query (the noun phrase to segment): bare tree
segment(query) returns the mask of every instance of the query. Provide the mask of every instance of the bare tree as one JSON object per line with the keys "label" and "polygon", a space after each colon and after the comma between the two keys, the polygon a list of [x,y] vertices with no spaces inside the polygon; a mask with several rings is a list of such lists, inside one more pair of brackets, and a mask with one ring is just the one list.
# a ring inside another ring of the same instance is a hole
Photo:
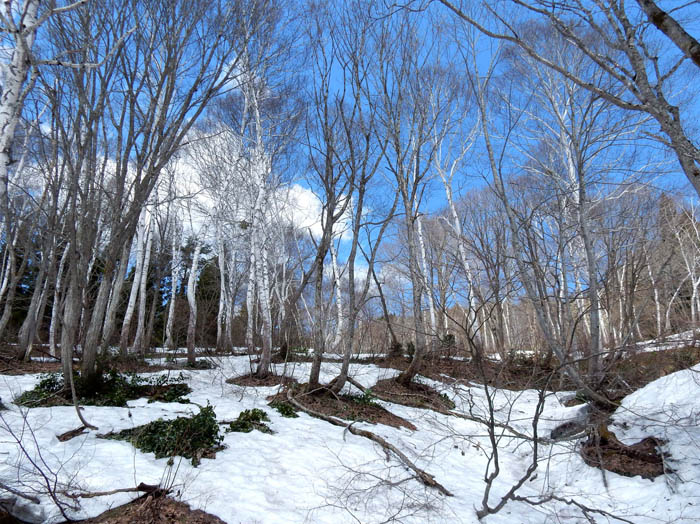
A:
{"label": "bare tree", "polygon": [[[682,44],[680,56],[661,57],[653,35],[643,29],[648,20],[637,15],[621,0],[607,2],[579,0],[510,0],[511,8],[507,18],[496,3],[486,0],[482,3],[490,18],[476,15],[461,2],[438,0],[461,20],[492,38],[516,44],[533,59],[561,74],[570,81],[622,109],[640,112],[651,116],[660,126],[663,136],[649,133],[673,151],[688,180],[700,195],[700,151],[694,137],[690,136],[681,113],[682,98],[676,94],[683,70],[683,62],[690,56],[695,59],[693,40],[689,35],[683,36],[676,26],[674,33],[677,45]],[[529,18],[548,21],[551,26],[582,53],[583,60],[607,79],[602,86],[588,77],[572,70],[568,64],[546,54],[536,45],[521,36],[523,26]],[[665,31],[671,31],[671,19],[656,13],[655,21],[662,23]],[[647,13],[652,12],[653,2],[638,2]],[[594,43],[604,45],[602,52]]]}

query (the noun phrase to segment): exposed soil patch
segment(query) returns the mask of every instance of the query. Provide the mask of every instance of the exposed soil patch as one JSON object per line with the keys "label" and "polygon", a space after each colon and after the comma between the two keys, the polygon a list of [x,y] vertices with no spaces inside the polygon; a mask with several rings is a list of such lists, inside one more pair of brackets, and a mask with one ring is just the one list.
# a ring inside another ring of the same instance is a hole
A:
{"label": "exposed soil patch", "polygon": [[445,375],[457,380],[488,384],[494,387],[515,390],[521,390],[544,387],[550,390],[569,390],[576,388],[565,376],[557,375],[554,381],[554,367],[541,365],[533,358],[519,358],[506,361],[482,360],[480,367],[475,361],[456,360],[449,358],[437,358],[426,360],[420,370],[420,374],[439,381],[445,381]]}
{"label": "exposed soil patch", "polygon": [[274,364],[280,364],[297,362],[298,363],[309,363],[313,361],[312,356],[301,355],[293,354],[289,354],[286,358],[278,353],[274,353],[271,358],[271,362]]}
{"label": "exposed soil patch", "polygon": [[31,356],[36,357],[41,357],[46,360],[38,361],[33,360],[28,362],[23,361],[18,353],[17,348],[9,346],[2,346],[0,349],[0,374],[11,375],[15,375],[52,372],[60,370],[60,359],[54,359],[47,353],[33,351]]}
{"label": "exposed soil patch", "polygon": [[413,407],[432,409],[443,412],[454,409],[455,405],[445,394],[441,394],[431,387],[427,385],[415,382],[411,382],[408,387],[402,385],[392,379],[388,379],[377,382],[371,389],[381,399],[396,403]]}
{"label": "exposed soil patch", "polygon": [[606,381],[603,385],[609,388],[620,389],[628,393],[640,388],[657,379],[672,373],[689,368],[700,362],[700,348],[692,346],[682,348],[651,352],[627,353],[605,362],[606,372]]}
{"label": "exposed soil patch", "polygon": [[0,524],[24,524],[24,522],[17,519],[1,508],[0,509]]}
{"label": "exposed soil patch", "polygon": [[577,395],[562,402],[562,404],[566,407],[573,407],[579,405],[585,404],[587,401],[586,399],[581,397]]}
{"label": "exposed soil patch", "polygon": [[659,451],[663,441],[652,437],[648,437],[633,445],[626,445],[619,441],[613,433],[609,431],[605,425],[601,425],[596,428],[585,442],[581,445],[581,454],[586,464],[593,467],[605,469],[625,476],[632,477],[638,475],[648,479],[652,479],[670,470],[664,467],[665,456]]}
{"label": "exposed soil patch", "polygon": [[[347,420],[360,421],[376,424],[382,424],[398,428],[403,427],[413,430],[417,429],[412,423],[392,413],[374,402],[362,400],[364,397],[356,397],[349,395],[335,395],[327,391],[301,395],[294,398],[306,408],[326,415]],[[286,392],[282,392],[276,395],[268,397],[268,400],[275,402],[283,402],[287,401]]]}
{"label": "exposed soil patch", "polygon": [[144,495],[127,504],[110,510],[95,518],[79,521],[88,524],[226,524],[222,520],[201,510],[193,510],[186,504],[167,497],[161,497],[155,498],[150,495]]}
{"label": "exposed soil patch", "polygon": [[[400,356],[387,356],[374,359],[373,363],[377,366],[377,367],[395,369],[400,371],[404,371],[410,365],[411,359],[406,357]],[[426,367],[424,362],[424,367]]]}
{"label": "exposed soil patch", "polygon": [[[544,387],[552,391],[565,391],[577,389],[577,385],[563,374],[555,357],[547,364],[534,356],[517,354],[504,361],[483,359],[480,367],[474,360],[457,360],[436,354],[428,356],[421,367],[419,373],[435,380],[444,381],[446,376],[459,380],[483,383],[499,388],[518,390]],[[631,352],[619,353],[613,358],[604,359],[605,381],[596,389],[607,396],[620,398],[663,376],[688,368],[700,362],[700,347],[690,347],[653,352]],[[384,358],[375,362],[379,366],[403,370],[408,366],[409,360],[402,357]],[[579,371],[585,378],[587,362],[583,361]]]}
{"label": "exposed soil patch", "polygon": [[292,384],[297,382],[295,378],[282,375],[277,375],[271,374],[264,378],[259,378],[251,374],[247,374],[236,377],[230,378],[226,380],[227,383],[245,387],[269,387]]}

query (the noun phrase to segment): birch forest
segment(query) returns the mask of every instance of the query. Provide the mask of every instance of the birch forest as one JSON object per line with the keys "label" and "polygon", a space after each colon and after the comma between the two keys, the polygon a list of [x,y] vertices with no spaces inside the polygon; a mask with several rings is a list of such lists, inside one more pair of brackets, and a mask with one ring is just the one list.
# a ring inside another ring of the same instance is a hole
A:
{"label": "birch forest", "polygon": [[[183,369],[205,369],[216,355],[245,355],[251,380],[265,381],[279,373],[279,363],[307,362],[303,391],[336,395],[355,381],[351,364],[365,358],[397,368],[393,388],[413,388],[418,377],[447,373],[445,362],[473,363],[480,376],[508,385],[493,369],[518,369],[522,376],[548,372],[550,387],[567,388],[602,405],[628,386],[619,368],[649,340],[659,341],[700,328],[700,42],[700,3],[669,0],[346,0],[6,0],[0,10],[0,353],[7,368],[39,362],[57,365],[67,392],[79,380],[82,388],[99,387],[108,368],[143,367],[153,355],[167,356]],[[478,518],[501,510],[487,492]]]}

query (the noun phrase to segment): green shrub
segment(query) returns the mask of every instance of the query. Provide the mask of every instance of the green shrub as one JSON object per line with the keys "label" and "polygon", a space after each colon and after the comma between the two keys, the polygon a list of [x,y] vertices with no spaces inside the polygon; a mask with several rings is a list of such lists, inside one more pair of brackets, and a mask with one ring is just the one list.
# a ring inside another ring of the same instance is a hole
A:
{"label": "green shrub", "polygon": [[[123,374],[112,369],[99,375],[88,383],[76,372],[73,378],[76,391],[80,404],[87,405],[125,407],[127,401],[143,397],[150,397],[149,402],[155,401],[189,403],[189,399],[182,398],[192,391],[183,381],[187,379],[181,373],[177,376],[173,377],[162,375],[146,378],[140,377],[133,373]],[[70,392],[64,388],[64,380],[62,374],[58,373],[42,374],[39,383],[31,390],[26,391],[15,399],[16,404],[28,407],[46,406],[64,404],[71,400]]]}
{"label": "green shrub", "polygon": [[46,373],[40,375],[40,380],[34,388],[23,393],[14,399],[14,403],[26,407],[34,407],[43,404],[49,399],[57,395],[63,388],[63,376],[59,373]]}
{"label": "green shrub", "polygon": [[409,341],[406,345],[406,351],[409,357],[413,359],[415,352],[415,346],[413,342]]}
{"label": "green shrub", "polygon": [[455,409],[456,405],[449,397],[446,393],[440,393],[440,397],[445,405],[449,410]]}
{"label": "green shrub", "polygon": [[456,338],[455,340],[455,335],[450,333],[448,333],[444,335],[445,336],[439,338],[441,344],[443,348],[450,348],[455,346]]}
{"label": "green shrub", "polygon": [[232,422],[226,430],[226,432],[242,432],[247,433],[252,431],[255,429],[262,432],[270,434],[274,432],[263,422],[269,422],[270,420],[266,413],[262,410],[257,408],[250,410],[244,410],[233,423]]}
{"label": "green shrub", "polygon": [[216,368],[214,364],[210,359],[201,358],[196,360],[194,364],[190,364],[188,363],[184,366],[189,369],[202,370],[208,370]]}
{"label": "green shrub", "polygon": [[361,405],[370,406],[375,406],[377,405],[375,401],[378,398],[374,394],[370,388],[369,388],[364,391],[362,395],[358,396],[353,396],[352,398],[354,402]]}
{"label": "green shrub", "polygon": [[107,435],[106,438],[118,440],[126,440],[145,453],[154,453],[157,458],[180,456],[191,459],[193,466],[198,466],[203,455],[222,449],[221,443],[224,437],[219,434],[219,429],[213,407],[208,405],[200,409],[199,413],[190,417],[180,417],[168,421],[160,419],[138,427]]}
{"label": "green shrub", "polygon": [[268,405],[273,408],[277,410],[281,416],[288,418],[298,418],[297,410],[293,405],[287,402],[281,401],[271,401]]}

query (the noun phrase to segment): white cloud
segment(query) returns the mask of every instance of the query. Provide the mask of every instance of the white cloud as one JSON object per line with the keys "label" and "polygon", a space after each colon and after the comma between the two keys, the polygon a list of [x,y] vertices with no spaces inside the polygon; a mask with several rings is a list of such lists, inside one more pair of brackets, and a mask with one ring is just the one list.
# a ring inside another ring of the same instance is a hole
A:
{"label": "white cloud", "polygon": [[282,199],[282,213],[284,219],[299,229],[308,229],[314,237],[319,238],[322,233],[321,215],[322,211],[322,204],[319,198],[309,189],[298,184],[294,184],[283,190]]}
{"label": "white cloud", "polygon": [[[322,234],[322,213],[323,209],[322,202],[313,191],[298,184],[294,184],[281,190],[282,212],[283,218],[299,229],[308,229],[315,238],[319,238]],[[348,206],[345,215],[334,226],[334,237],[340,236],[341,240],[348,240],[352,234],[350,230],[352,207]]]}

